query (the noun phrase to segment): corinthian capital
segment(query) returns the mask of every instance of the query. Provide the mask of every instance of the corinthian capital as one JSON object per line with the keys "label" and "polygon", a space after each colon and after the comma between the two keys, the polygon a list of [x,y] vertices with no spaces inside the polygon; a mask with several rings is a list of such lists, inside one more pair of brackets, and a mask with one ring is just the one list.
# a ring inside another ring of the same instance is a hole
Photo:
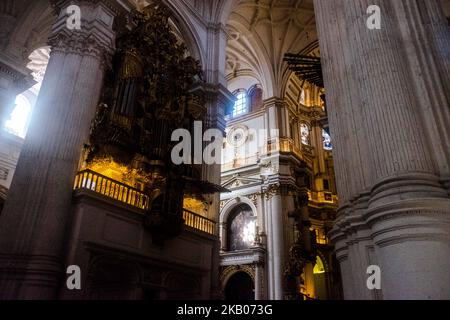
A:
{"label": "corinthian capital", "polygon": [[[104,62],[108,62],[115,49],[115,33],[113,29],[114,21],[118,15],[124,14],[131,10],[131,6],[127,7],[115,0],[51,0],[52,5],[58,18],[52,29],[52,33],[49,39],[49,43],[52,47],[52,53],[59,52],[93,56]],[[79,28],[73,28],[70,24],[74,18],[74,12],[67,9],[74,5],[79,7],[80,13],[79,17],[80,21]]]}

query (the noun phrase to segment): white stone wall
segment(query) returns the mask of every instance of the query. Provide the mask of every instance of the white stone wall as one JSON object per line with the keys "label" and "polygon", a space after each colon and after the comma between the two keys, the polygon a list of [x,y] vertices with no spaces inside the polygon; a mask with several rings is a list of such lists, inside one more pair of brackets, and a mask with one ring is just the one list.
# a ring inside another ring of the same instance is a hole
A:
{"label": "white stone wall", "polygon": [[23,139],[8,133],[1,129],[0,136],[0,185],[8,189],[10,186],[12,181],[23,143]]}

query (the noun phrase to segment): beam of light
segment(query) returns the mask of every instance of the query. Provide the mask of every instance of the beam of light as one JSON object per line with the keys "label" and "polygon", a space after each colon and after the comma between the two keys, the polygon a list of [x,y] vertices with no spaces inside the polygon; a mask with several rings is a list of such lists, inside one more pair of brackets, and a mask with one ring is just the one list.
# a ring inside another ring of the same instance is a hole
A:
{"label": "beam of light", "polygon": [[21,94],[16,97],[15,106],[10,116],[9,120],[6,121],[5,126],[5,130],[12,134],[13,134],[22,138],[25,138],[27,130],[29,120],[31,113],[32,108],[31,104],[27,98],[22,94]]}

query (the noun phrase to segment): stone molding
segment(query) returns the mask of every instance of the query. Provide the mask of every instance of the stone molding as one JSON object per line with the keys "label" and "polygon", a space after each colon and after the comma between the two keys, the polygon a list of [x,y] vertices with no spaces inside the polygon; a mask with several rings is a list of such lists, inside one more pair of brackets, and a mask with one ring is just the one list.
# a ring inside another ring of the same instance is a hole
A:
{"label": "stone molding", "polygon": [[[114,20],[120,12],[117,7],[112,7],[111,3],[116,1],[85,0],[80,1],[82,17],[81,26],[81,30],[69,30],[66,25],[68,16],[63,8],[68,1],[55,1],[54,6],[55,10],[59,11],[58,21],[54,25],[48,42],[52,49],[51,54],[59,53],[66,54],[75,54],[83,56],[91,56],[101,61],[104,67],[110,64],[115,48],[115,34],[113,30],[113,26]],[[88,14],[82,12],[86,10],[93,10]]]}

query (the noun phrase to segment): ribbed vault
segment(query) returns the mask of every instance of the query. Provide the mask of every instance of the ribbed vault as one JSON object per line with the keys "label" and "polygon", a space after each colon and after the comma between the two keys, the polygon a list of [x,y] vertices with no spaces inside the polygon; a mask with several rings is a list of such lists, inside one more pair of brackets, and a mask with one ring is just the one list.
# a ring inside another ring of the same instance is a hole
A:
{"label": "ribbed vault", "polygon": [[315,24],[313,4],[312,0],[240,0],[236,5],[230,15],[227,26],[229,33],[229,39],[227,49],[227,78],[230,79],[243,73],[252,74],[262,83],[266,99],[272,96],[281,97],[291,73],[283,60],[286,53],[291,52],[299,52],[310,43],[317,39]]}

